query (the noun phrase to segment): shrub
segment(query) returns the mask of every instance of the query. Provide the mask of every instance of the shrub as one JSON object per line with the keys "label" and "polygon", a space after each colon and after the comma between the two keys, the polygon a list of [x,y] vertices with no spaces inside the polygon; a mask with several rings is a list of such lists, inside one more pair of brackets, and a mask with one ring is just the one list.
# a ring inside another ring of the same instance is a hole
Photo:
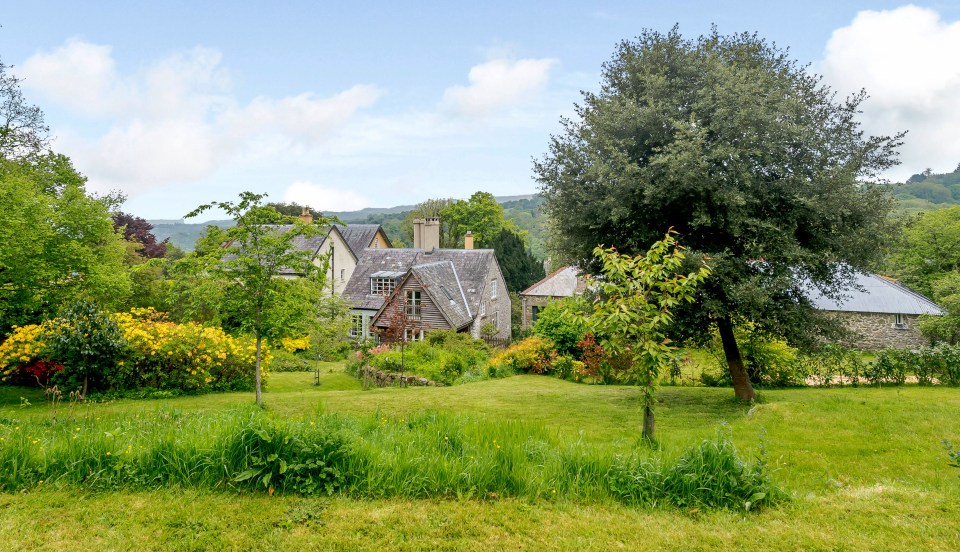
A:
{"label": "shrub", "polygon": [[106,386],[126,347],[126,343],[115,320],[101,311],[97,305],[87,300],[80,300],[72,305],[60,316],[44,324],[46,337],[47,352],[51,358],[62,364],[65,368],[56,372],[51,379],[62,388],[73,389],[82,388],[82,393],[86,394],[89,389],[102,389]]}
{"label": "shrub", "polygon": [[798,375],[806,378],[810,378],[818,385],[827,386],[835,383],[841,385],[850,384],[856,386],[864,380],[867,368],[859,352],[836,344],[828,343],[816,350],[807,354],[798,355]]}
{"label": "shrub", "polygon": [[577,345],[583,338],[587,330],[585,323],[572,314],[578,307],[576,299],[570,298],[551,302],[539,312],[537,318],[532,327],[533,334],[547,339],[551,341],[559,354],[576,357],[580,352]]}
{"label": "shrub", "polygon": [[513,344],[490,359],[490,364],[497,367],[506,366],[516,372],[541,374],[549,372],[557,355],[553,342],[541,336],[535,335]]}
{"label": "shrub", "polygon": [[301,355],[292,353],[285,349],[280,349],[272,352],[272,360],[270,364],[270,370],[274,372],[299,372],[310,371],[313,367],[312,363]]}
{"label": "shrub", "polygon": [[[195,323],[177,324],[166,321],[163,314],[150,309],[134,309],[127,313],[112,314],[108,317],[118,330],[124,346],[117,351],[111,349],[110,355],[100,354],[96,374],[89,382],[93,390],[111,389],[117,391],[145,388],[191,391],[229,389],[251,389],[253,384],[254,345],[252,339],[231,337],[218,328],[205,327]],[[42,368],[54,369],[61,364],[67,366],[72,357],[61,345],[53,346],[59,331],[74,331],[65,319],[55,319],[40,326],[27,326],[16,329],[9,339],[0,346],[0,377],[3,381],[26,382],[35,381],[34,372]],[[72,378],[65,386],[60,379],[61,388],[75,389],[83,379],[65,369],[56,372],[54,378]],[[264,348],[264,365],[268,366],[271,359],[269,350]]]}
{"label": "shrub", "polygon": [[905,382],[907,372],[914,363],[914,353],[908,350],[888,348],[878,351],[876,361],[865,369],[864,375],[869,382],[876,385],[888,383],[902,386]]}
{"label": "shrub", "polygon": [[490,371],[486,369],[490,348],[484,341],[474,339],[467,334],[448,330],[435,330],[426,334],[423,341],[407,343],[403,352],[397,347],[382,345],[357,358],[379,370],[390,372],[400,372],[402,363],[404,373],[415,374],[434,381],[450,385],[464,381],[472,381],[489,377]]}

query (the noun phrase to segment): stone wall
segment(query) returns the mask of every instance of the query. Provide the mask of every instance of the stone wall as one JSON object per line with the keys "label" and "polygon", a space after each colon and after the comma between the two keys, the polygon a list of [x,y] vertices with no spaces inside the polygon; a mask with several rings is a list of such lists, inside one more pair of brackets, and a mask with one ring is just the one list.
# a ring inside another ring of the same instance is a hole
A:
{"label": "stone wall", "polygon": [[446,386],[442,383],[436,382],[419,376],[403,375],[398,373],[384,372],[369,366],[363,366],[359,372],[358,377],[376,387],[384,387],[405,386],[409,387],[428,386]]}
{"label": "stone wall", "polygon": [[839,312],[835,315],[843,320],[846,328],[858,335],[844,345],[863,350],[878,350],[889,347],[908,349],[915,349],[928,343],[918,329],[918,315],[900,315],[903,325],[899,326],[895,325],[896,318],[895,314],[853,312]]}
{"label": "stone wall", "polygon": [[549,296],[531,296],[522,296],[522,309],[521,328],[529,328],[533,326],[532,311],[532,307],[536,306],[540,310],[546,307],[548,303],[557,299]]}

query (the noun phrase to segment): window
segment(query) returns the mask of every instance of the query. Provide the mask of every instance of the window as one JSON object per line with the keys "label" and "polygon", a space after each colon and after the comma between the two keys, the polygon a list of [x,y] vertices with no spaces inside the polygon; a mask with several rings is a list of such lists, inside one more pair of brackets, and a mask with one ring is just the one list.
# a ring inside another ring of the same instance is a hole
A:
{"label": "window", "polygon": [[479,317],[484,317],[486,314],[486,306],[485,302],[481,302],[479,308],[479,314],[478,312]]}
{"label": "window", "polygon": [[423,341],[423,328],[409,328],[404,330],[404,337],[405,341]]}
{"label": "window", "polygon": [[893,327],[896,329],[908,329],[908,324],[907,326],[906,320],[903,314],[897,313],[895,316],[895,321]]}
{"label": "window", "polygon": [[494,315],[493,322],[494,327],[498,330],[500,329],[499,320],[499,311],[495,311]]}
{"label": "window", "polygon": [[406,294],[406,315],[408,319],[420,319],[421,313],[421,305],[422,299],[420,290],[408,290]]}
{"label": "window", "polygon": [[497,298],[498,290],[498,284],[497,280],[492,280],[491,283],[491,299],[495,299]]}
{"label": "window", "polygon": [[356,337],[364,337],[365,333],[364,331],[363,318],[363,314],[355,314],[351,316],[351,322],[350,335]]}
{"label": "window", "polygon": [[531,322],[536,322],[539,313],[541,309],[541,307],[537,306],[532,306],[531,309]]}
{"label": "window", "polygon": [[371,282],[370,291],[371,295],[384,295],[384,296],[392,294],[395,285],[395,281],[393,278],[385,277],[372,277]]}
{"label": "window", "polygon": [[343,281],[345,280],[345,269],[341,269],[340,272],[340,280]]}

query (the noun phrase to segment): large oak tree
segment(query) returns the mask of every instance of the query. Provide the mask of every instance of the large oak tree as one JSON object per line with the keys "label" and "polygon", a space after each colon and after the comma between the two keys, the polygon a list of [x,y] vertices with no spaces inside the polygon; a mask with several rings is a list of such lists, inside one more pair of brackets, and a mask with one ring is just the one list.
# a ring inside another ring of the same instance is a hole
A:
{"label": "large oak tree", "polygon": [[714,326],[719,330],[737,396],[747,400],[755,398],[732,329],[746,319],[760,329],[805,343],[828,326],[805,299],[799,283],[803,278],[835,296],[855,271],[878,261],[891,228],[887,216],[893,198],[876,182],[884,170],[896,164],[896,150],[902,136],[865,137],[856,119],[864,91],[841,100],[813,74],[789,58],[787,52],[750,33],[724,36],[715,31],[694,40],[683,38],[675,28],[667,34],[646,31],[634,40],[622,42],[603,68],[600,93],[586,93],[574,119],[563,121],[563,131],[551,139],[548,153],[534,165],[554,232],[551,249],[566,259],[587,261],[598,243],[616,247],[624,254],[640,254],[673,226],[693,259],[709,255],[713,276],[701,286],[698,304],[682,313],[681,327],[703,336]]}

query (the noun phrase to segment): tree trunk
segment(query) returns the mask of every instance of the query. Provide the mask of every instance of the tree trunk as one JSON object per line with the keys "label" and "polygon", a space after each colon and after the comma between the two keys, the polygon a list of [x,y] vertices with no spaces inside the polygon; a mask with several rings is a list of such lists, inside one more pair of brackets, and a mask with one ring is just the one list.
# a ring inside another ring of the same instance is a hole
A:
{"label": "tree trunk", "polygon": [[261,355],[262,337],[256,337],[256,352],[255,375],[255,391],[256,403],[258,406],[262,406],[261,377]]}
{"label": "tree trunk", "polygon": [[644,407],[643,429],[642,436],[644,440],[653,441],[654,437],[655,419],[652,408],[649,405]]}
{"label": "tree trunk", "polygon": [[728,317],[723,317],[718,320],[717,324],[726,360],[729,368],[736,398],[745,401],[752,401],[757,397],[749,379],[734,333],[732,323]]}
{"label": "tree trunk", "polygon": [[82,390],[82,394],[85,398],[86,397],[88,389],[88,373],[86,370],[84,373],[84,377]]}

